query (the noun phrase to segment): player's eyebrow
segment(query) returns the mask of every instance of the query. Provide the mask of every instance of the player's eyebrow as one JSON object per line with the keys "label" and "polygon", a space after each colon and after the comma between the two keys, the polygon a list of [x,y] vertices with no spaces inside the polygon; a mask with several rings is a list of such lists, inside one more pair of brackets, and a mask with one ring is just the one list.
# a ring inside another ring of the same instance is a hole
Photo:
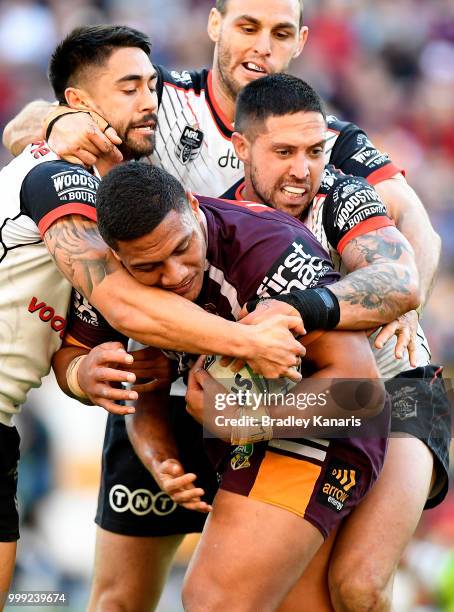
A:
{"label": "player's eyebrow", "polygon": [[[238,17],[235,21],[237,22],[243,20],[247,21],[257,26],[261,26],[261,22],[255,17],[245,14]],[[296,28],[294,24],[290,22],[284,22],[273,25],[273,30],[280,29],[290,29],[296,32]]]}
{"label": "player's eyebrow", "polygon": [[323,139],[316,143],[311,145],[310,148],[320,147],[324,147],[326,144],[326,138],[323,138]]}
{"label": "player's eyebrow", "polygon": [[[129,74],[117,79],[116,83],[120,84],[120,83],[132,81],[141,81],[144,79],[143,75],[131,74]],[[155,71],[155,73],[151,75],[148,81],[156,81],[157,77],[157,73]]]}
{"label": "player's eyebrow", "polygon": [[150,267],[155,267],[163,263],[166,259],[172,255],[182,247],[190,239],[192,234],[187,234],[189,235],[184,236],[175,247],[173,247],[171,254],[167,257],[162,260],[150,262],[151,261],[139,261],[138,263],[134,263],[130,266],[135,269],[146,269]]}

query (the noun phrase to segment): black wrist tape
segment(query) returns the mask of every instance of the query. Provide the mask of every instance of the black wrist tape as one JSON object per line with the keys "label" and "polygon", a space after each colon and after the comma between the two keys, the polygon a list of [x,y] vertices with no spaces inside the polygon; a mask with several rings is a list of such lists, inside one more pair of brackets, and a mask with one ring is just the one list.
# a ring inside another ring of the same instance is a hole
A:
{"label": "black wrist tape", "polygon": [[[302,317],[305,328],[307,332],[317,329],[327,330],[335,328],[338,324],[340,319],[340,308],[338,299],[334,293],[326,287],[320,287],[311,289],[294,291],[290,293],[273,296],[271,299],[284,302],[290,305],[296,309]],[[247,308],[248,312],[253,312],[260,300],[254,300],[247,303]]]}

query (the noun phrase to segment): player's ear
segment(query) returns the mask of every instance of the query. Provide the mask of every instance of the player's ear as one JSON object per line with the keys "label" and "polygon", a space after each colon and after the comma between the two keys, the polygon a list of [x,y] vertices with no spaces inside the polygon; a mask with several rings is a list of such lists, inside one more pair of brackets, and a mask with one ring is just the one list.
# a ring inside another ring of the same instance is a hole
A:
{"label": "player's ear", "polygon": [[309,33],[309,28],[306,26],[302,26],[299,33],[299,38],[297,47],[293,55],[293,59],[297,58],[301,53],[302,52],[307,40]]}
{"label": "player's ear", "polygon": [[67,103],[71,108],[82,109],[90,109],[89,100],[88,94],[81,89],[72,87],[68,87],[65,91],[65,96]]}
{"label": "player's ear", "polygon": [[207,29],[208,35],[212,42],[216,43],[219,41],[221,26],[222,16],[220,12],[216,8],[212,8],[209,15]]}
{"label": "player's ear", "polygon": [[231,139],[238,159],[244,163],[248,163],[250,156],[250,144],[248,140],[242,133],[238,132],[234,132]]}
{"label": "player's ear", "polygon": [[111,248],[111,251],[116,259],[121,262],[121,259],[118,254],[115,250]]}
{"label": "player's ear", "polygon": [[194,215],[198,220],[199,214],[199,203],[197,199],[192,193],[190,190],[186,190],[186,196]]}

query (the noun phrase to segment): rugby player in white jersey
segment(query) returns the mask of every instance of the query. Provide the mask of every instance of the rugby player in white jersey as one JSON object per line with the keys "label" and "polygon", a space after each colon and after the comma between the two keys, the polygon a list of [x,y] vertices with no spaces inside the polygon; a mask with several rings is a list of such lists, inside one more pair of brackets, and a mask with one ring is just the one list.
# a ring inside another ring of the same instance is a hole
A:
{"label": "rugby player in white jersey", "polygon": [[[388,381],[393,417],[391,430],[395,437],[390,440],[391,452],[377,486],[347,521],[336,540],[330,571],[331,596],[336,610],[388,609],[391,603],[394,570],[419,521],[423,507],[432,508],[441,503],[447,491],[451,417],[451,409],[441,378],[442,366],[431,364],[430,350],[420,327],[410,356],[398,346],[401,359],[396,359],[391,341],[381,349],[373,348],[382,377]],[[233,140],[237,155],[244,163],[245,179],[222,196],[227,199],[262,202],[303,221],[330,253],[337,269],[343,274],[362,269],[366,275],[372,262],[377,262],[384,253],[398,260],[403,246],[396,238],[396,229],[386,224],[379,206],[372,202],[372,195],[367,196],[359,179],[345,175],[332,166],[327,166],[320,190],[314,199],[307,186],[311,184],[311,165],[317,138],[313,135],[314,125],[307,121],[308,115],[296,111],[298,98],[303,100],[307,87],[301,80],[287,75],[274,75],[251,84],[241,92],[238,100]],[[304,598],[306,610],[330,608],[326,592],[319,590],[318,597],[309,597],[316,592],[311,569],[319,571],[323,556],[327,562],[330,552],[326,546],[286,604],[289,610]],[[373,278],[377,293],[373,301],[380,301],[385,291],[386,275],[376,274]],[[380,573],[376,573],[377,559],[376,551],[380,546]],[[405,523],[400,519],[403,503],[406,508]],[[408,490],[397,485],[404,480],[408,483]],[[402,457],[400,462],[392,461],[393,456]],[[374,589],[367,579],[374,578]],[[306,330],[312,329],[306,318]],[[368,538],[360,537],[368,529]],[[302,298],[307,299],[310,294],[306,291]],[[432,463],[435,468],[431,484]],[[410,468],[418,464],[418,472]],[[267,312],[274,312],[269,303]],[[356,293],[352,284],[350,294]]]}
{"label": "rugby player in white jersey", "polygon": [[[100,177],[114,165],[112,160],[99,159],[94,172],[62,160],[41,141],[30,146],[0,172],[0,182],[2,193],[0,263],[0,310],[2,325],[0,343],[0,593],[8,592],[14,562],[18,533],[18,515],[15,500],[19,451],[19,439],[13,420],[31,387],[37,387],[50,368],[51,359],[61,342],[72,285],[95,304],[117,328],[140,341],[172,348],[184,344],[190,349],[247,353],[251,360],[258,358],[257,368],[289,370],[302,352],[301,346],[293,337],[288,328],[302,323],[298,317],[281,319],[266,327],[235,325],[207,313],[175,295],[147,290],[126,273],[100,238],[96,225],[95,196]],[[157,104],[155,85],[156,73],[149,59],[150,44],[146,36],[132,29],[119,26],[81,28],[72,33],[56,50],[51,63],[51,77],[56,95],[84,114],[93,108],[103,113],[122,136],[124,157],[130,159],[152,152]],[[125,363],[125,352],[112,351],[112,360]]]}
{"label": "rugby player in white jersey", "polygon": [[[200,173],[204,167],[202,194],[221,195],[242,172],[230,143],[236,93],[248,82],[270,72],[285,70],[293,57],[299,54],[307,38],[307,30],[301,22],[301,4],[296,0],[274,0],[264,3],[260,0],[219,0],[210,14],[208,32],[216,47],[211,75],[212,87],[208,74],[162,72],[162,91],[159,117],[187,97],[196,117],[192,117],[189,107],[179,114],[185,121],[179,124],[171,115],[167,141],[157,133],[157,159],[171,172],[183,179],[188,188],[200,185]],[[330,160],[346,172],[367,177],[376,187],[398,227],[408,239],[414,249],[419,269],[422,303],[427,299],[439,258],[440,242],[421,203],[393,164],[373,147],[362,132],[348,124],[333,122],[333,130],[328,131],[327,152]],[[100,152],[113,155],[116,160],[120,158],[112,144],[93,123],[87,128],[87,117],[77,116],[60,118],[53,126],[50,143],[62,154],[71,153],[87,165],[92,164]],[[48,113],[49,105],[38,103],[25,110],[5,131],[5,143],[16,151],[41,131],[42,120]],[[377,588],[381,593],[389,564],[394,557],[392,553],[385,559],[368,556],[368,563],[374,566],[369,575],[381,576],[374,584],[358,571],[343,578],[343,583],[353,580],[374,599]],[[426,462],[427,449],[422,447],[421,460],[427,468],[418,471],[420,487],[415,495],[420,499],[428,489],[431,476],[431,458]],[[396,322],[384,328],[382,340],[397,331],[408,341],[408,328]],[[400,466],[402,459],[401,454],[392,442],[388,465],[395,460]],[[411,519],[402,531],[413,530],[415,519]],[[412,314],[412,334],[416,333],[416,314]],[[393,533],[389,539],[391,547],[396,540]],[[203,141],[200,147],[200,135],[197,130],[203,132]],[[181,89],[188,93],[176,97]],[[407,500],[413,508],[416,500]],[[186,127],[195,128],[192,135]],[[201,154],[208,150],[205,161]],[[214,183],[207,176],[215,177]]]}

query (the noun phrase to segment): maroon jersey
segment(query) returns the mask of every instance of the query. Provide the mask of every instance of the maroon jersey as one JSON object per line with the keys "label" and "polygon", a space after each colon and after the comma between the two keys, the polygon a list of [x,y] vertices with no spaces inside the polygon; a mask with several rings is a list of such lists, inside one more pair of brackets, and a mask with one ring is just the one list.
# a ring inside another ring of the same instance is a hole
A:
{"label": "maroon jersey", "polygon": [[[337,280],[339,276],[334,270],[329,256],[312,234],[300,221],[265,206],[251,203],[233,204],[222,200],[198,196],[207,238],[207,249],[204,282],[197,303],[206,310],[230,320],[236,320],[243,304],[256,297],[271,297],[278,294],[329,284]],[[118,340],[126,342],[85,299],[74,291],[68,326],[69,340],[90,348],[104,341]],[[174,358],[178,358],[182,371],[191,362],[191,357],[166,352]]]}

